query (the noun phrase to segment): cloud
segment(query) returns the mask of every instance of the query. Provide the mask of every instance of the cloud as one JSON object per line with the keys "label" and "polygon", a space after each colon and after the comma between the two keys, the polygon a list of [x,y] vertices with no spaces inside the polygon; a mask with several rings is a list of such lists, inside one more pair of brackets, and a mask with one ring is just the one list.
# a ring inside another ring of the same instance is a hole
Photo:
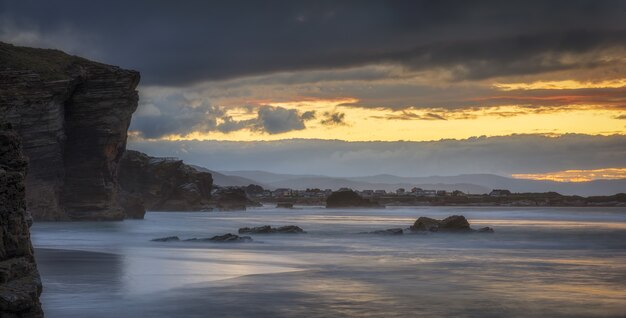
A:
{"label": "cloud", "polygon": [[300,139],[260,142],[196,141],[175,142],[130,140],[128,147],[159,156],[177,156],[190,163],[204,166],[216,170],[261,170],[299,174],[303,172],[333,176],[358,176],[388,173],[403,176],[453,175],[468,173],[492,173],[509,176],[514,173],[539,173],[575,169],[599,169],[609,167],[626,167],[626,135],[598,136],[575,134],[552,136],[527,134],[496,137],[476,137],[460,140],[446,140],[423,142],[349,142],[334,140],[304,140]]}
{"label": "cloud", "polygon": [[423,114],[418,114],[413,112],[407,111],[403,111],[399,114],[392,114],[384,116],[371,116],[374,118],[379,118],[391,120],[447,120],[443,115],[430,112]]}
{"label": "cloud", "polygon": [[236,120],[230,113],[233,109],[210,104],[206,99],[189,97],[195,95],[178,93],[170,94],[165,93],[155,98],[143,98],[144,102],[139,107],[132,120],[130,128],[138,137],[149,139],[156,139],[172,135],[184,136],[193,133],[207,133],[214,132],[229,133],[241,130],[247,130],[271,134],[278,134],[295,130],[302,130],[306,128],[305,121],[315,119],[315,111],[309,111],[302,113],[295,109],[287,109],[282,107],[266,106],[257,107],[247,106],[237,107],[247,113],[252,113],[256,110],[256,118]]}
{"label": "cloud", "polygon": [[346,125],[345,118],[345,113],[341,112],[326,112],[323,114],[325,118],[320,121],[321,124],[327,126],[333,126]]}
{"label": "cloud", "polygon": [[[96,2],[86,6],[77,0],[42,1],[28,0],[16,1],[0,0],[0,21],[12,21],[10,28],[1,26],[0,39],[44,47],[52,45],[110,63],[141,70],[144,83],[176,86],[200,82],[287,71],[337,69],[378,64],[395,64],[413,70],[429,70],[446,69],[454,80],[477,79],[571,69],[591,68],[612,63],[612,58],[605,52],[617,49],[617,56],[623,56],[626,31],[623,12],[625,8],[623,2],[585,0],[581,1],[414,1],[287,1],[251,2],[247,1],[207,2],[176,2],[134,1],[132,5],[125,1]],[[60,38],[64,34],[66,39],[52,44],[45,39]],[[32,30],[38,32],[36,36],[26,36]],[[71,47],[74,43],[82,43],[78,48]]]}
{"label": "cloud", "polygon": [[275,134],[282,133],[294,130],[305,130],[304,117],[311,119],[311,113],[301,114],[298,110],[292,109],[287,109],[280,107],[264,106],[259,109],[256,127],[261,130],[270,134]]}

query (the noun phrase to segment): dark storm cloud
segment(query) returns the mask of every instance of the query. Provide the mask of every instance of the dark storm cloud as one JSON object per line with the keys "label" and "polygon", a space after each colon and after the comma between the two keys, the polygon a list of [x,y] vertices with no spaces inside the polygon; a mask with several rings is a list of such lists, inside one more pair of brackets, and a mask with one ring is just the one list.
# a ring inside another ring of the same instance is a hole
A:
{"label": "dark storm cloud", "polygon": [[599,50],[623,45],[626,34],[626,4],[622,1],[365,1],[223,1],[218,3],[207,1],[90,1],[88,5],[78,0],[44,1],[23,0],[19,1],[0,0],[0,39],[28,45],[53,46],[107,62],[142,70],[144,83],[174,85],[291,70],[337,68],[382,63],[400,64],[412,69],[449,68],[456,79],[472,79],[514,74],[528,74],[569,68],[592,67],[606,61],[598,57],[582,61],[561,58],[563,54],[593,54]]}
{"label": "dark storm cloud", "polygon": [[[287,109],[280,107],[264,106],[259,109],[256,126],[257,128],[270,134],[274,134],[286,132],[294,130],[300,130],[305,129],[304,119],[302,114],[298,110],[292,109]],[[310,118],[309,113],[305,117]]]}
{"label": "dark storm cloud", "polygon": [[256,118],[241,120],[236,120],[228,114],[226,108],[210,105],[205,101],[192,100],[180,94],[172,94],[160,99],[153,100],[143,103],[133,117],[130,130],[138,134],[141,138],[156,139],[170,135],[186,135],[193,132],[204,133],[215,131],[227,133],[246,129],[263,133],[276,134],[305,129],[305,121],[316,118],[314,112],[310,111],[302,113],[294,109],[286,109],[281,107],[263,106],[258,109]]}

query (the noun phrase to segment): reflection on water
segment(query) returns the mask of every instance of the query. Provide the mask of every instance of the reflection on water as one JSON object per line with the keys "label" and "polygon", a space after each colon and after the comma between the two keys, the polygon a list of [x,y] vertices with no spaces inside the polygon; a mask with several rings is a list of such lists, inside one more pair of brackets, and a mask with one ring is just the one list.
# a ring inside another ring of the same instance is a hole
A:
{"label": "reflection on water", "polygon": [[[145,220],[103,223],[36,223],[31,229],[44,285],[43,304],[47,317],[193,317],[219,316],[240,317],[326,317],[330,316],[395,317],[412,315],[485,317],[510,316],[626,316],[626,211],[619,209],[550,208],[546,209],[502,208],[392,208],[384,210],[330,210],[315,208],[284,210],[261,208],[244,212],[212,213],[148,213]],[[475,227],[490,226],[497,228],[495,234],[443,234],[388,236],[365,235],[360,232],[397,227],[408,227],[419,215],[441,218],[452,214],[464,214]],[[236,231],[240,226],[297,224],[309,232],[303,235],[256,235],[251,244],[225,244],[188,242],[150,243],[152,238],[174,235],[184,238],[205,237]]]}

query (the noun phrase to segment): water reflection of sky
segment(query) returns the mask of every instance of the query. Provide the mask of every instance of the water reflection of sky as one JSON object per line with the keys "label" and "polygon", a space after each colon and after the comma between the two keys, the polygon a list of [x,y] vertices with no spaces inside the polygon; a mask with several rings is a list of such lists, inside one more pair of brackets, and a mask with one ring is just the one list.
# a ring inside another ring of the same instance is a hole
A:
{"label": "water reflection of sky", "polygon": [[[446,208],[393,208],[382,210],[328,210],[316,208],[292,210],[259,209],[232,213],[148,213],[146,220],[105,223],[35,223],[32,236],[38,253],[45,290],[42,300],[48,317],[110,316],[127,317],[146,316],[148,308],[151,317],[200,317],[209,307],[213,313],[229,316],[287,317],[361,316],[385,317],[404,316],[417,312],[429,316],[626,316],[626,212],[622,209],[588,209],[468,208],[450,207]],[[438,233],[423,235],[386,236],[358,234],[370,230],[409,226],[418,216],[442,217],[463,213],[475,227],[493,226],[497,233],[460,235]],[[225,244],[182,242],[163,243],[151,242],[152,238],[174,235],[184,238],[205,237],[236,231],[241,226],[298,224],[310,233],[303,235],[254,236],[255,242],[248,244]],[[85,254],[59,251],[58,249],[98,252]],[[68,303],[68,299],[77,297],[82,305]]]}

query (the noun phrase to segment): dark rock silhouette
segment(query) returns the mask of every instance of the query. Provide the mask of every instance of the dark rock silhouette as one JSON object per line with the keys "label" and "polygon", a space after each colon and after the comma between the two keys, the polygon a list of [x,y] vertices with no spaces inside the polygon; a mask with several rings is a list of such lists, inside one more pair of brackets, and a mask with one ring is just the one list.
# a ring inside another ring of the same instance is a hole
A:
{"label": "dark rock silhouette", "polygon": [[137,107],[138,95],[136,90],[140,77],[138,72],[94,62],[55,50],[18,47],[0,42],[0,113],[16,130],[22,138],[24,153],[29,159],[29,173],[26,180],[27,209],[36,220],[121,220],[126,216],[119,202],[120,197],[117,180],[118,164],[126,148],[127,132],[132,114]]}
{"label": "dark rock silhouette", "polygon": [[237,187],[216,187],[216,191],[213,193],[215,205],[219,210],[224,211],[235,211],[246,210],[247,207],[252,206],[261,206],[261,204],[252,200],[248,197],[246,193],[245,188]]}
{"label": "dark rock silhouette", "polygon": [[269,225],[264,226],[248,228],[250,227],[239,228],[238,233],[241,234],[268,234],[275,233],[290,234],[294,234],[307,233],[303,229],[298,226],[292,225],[285,226],[274,228]]}
{"label": "dark rock silhouette", "polygon": [[18,135],[10,129],[10,125],[0,125],[0,317],[44,317],[39,300],[42,289],[41,281],[34,258],[32,245],[30,239],[29,227],[32,222],[26,210],[25,191],[25,181],[27,166],[27,159],[23,156]]}
{"label": "dark rock silhouette", "polygon": [[464,216],[460,215],[453,215],[441,220],[425,217],[419,217],[409,229],[413,232],[471,232],[494,233],[493,229],[489,227],[485,227],[478,230],[475,230],[470,227],[470,224]]}
{"label": "dark rock silhouette", "polygon": [[252,242],[253,240],[251,237],[247,236],[241,236],[229,233],[222,235],[214,236],[210,238],[194,238],[185,240],[183,241],[192,242],[218,242],[223,243],[221,242],[232,243],[237,243]]}
{"label": "dark rock silhouette", "polygon": [[368,234],[387,235],[401,235],[404,233],[402,228],[393,228],[389,229],[383,230],[378,230],[370,232],[366,232],[362,234]]}
{"label": "dark rock silhouette", "polygon": [[161,242],[167,242],[180,241],[180,238],[177,236],[167,236],[169,237],[165,237],[153,239],[150,241]]}
{"label": "dark rock silhouette", "polygon": [[333,194],[329,195],[326,201],[326,208],[361,208],[365,207],[374,208],[378,208],[383,207],[377,203],[361,197],[355,192],[351,190],[341,190],[331,193]]}
{"label": "dark rock silhouette", "polygon": [[[129,211],[134,211],[130,205],[140,206],[142,203],[146,210],[161,211],[197,211],[211,209],[211,192],[213,185],[212,175],[207,172],[201,172],[177,159],[152,157],[137,151],[127,150],[120,163],[119,174],[119,182]],[[141,208],[136,207],[137,214]]]}
{"label": "dark rock silhouette", "polygon": [[478,228],[477,232],[484,233],[494,233],[494,229],[490,227],[484,227],[479,229]]}
{"label": "dark rock silhouette", "polygon": [[292,209],[293,207],[293,203],[287,202],[278,202],[276,206],[276,208],[283,208]]}

